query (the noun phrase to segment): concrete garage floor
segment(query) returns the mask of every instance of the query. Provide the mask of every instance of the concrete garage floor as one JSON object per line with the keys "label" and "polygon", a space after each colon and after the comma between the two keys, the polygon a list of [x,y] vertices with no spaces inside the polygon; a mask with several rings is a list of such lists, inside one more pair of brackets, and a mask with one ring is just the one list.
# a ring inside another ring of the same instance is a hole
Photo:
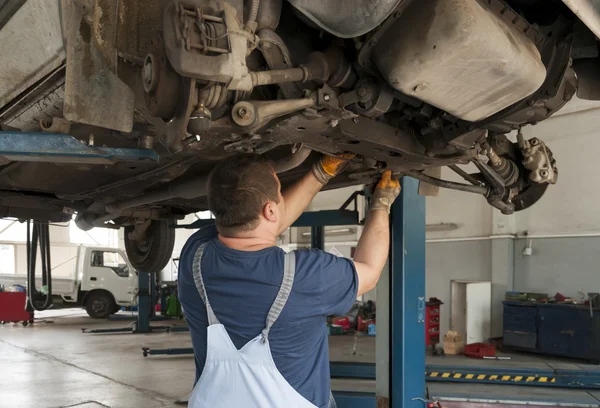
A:
{"label": "concrete garage floor", "polygon": [[[51,408],[66,407],[89,408],[140,408],[177,407],[173,402],[191,392],[195,369],[192,356],[142,356],[142,347],[159,348],[190,347],[189,333],[125,334],[83,334],[81,328],[125,327],[129,322],[90,319],[82,309],[37,312],[35,325],[24,327],[20,324],[7,324],[0,327],[0,407],[21,408]],[[478,407],[489,406],[482,402],[503,401],[505,407],[512,398],[516,406],[522,406],[522,401],[530,401],[531,406],[600,407],[600,392],[588,392],[584,390],[567,390],[499,385],[428,383],[428,389],[432,396],[448,401],[444,407],[468,406],[462,402],[449,402],[466,399]],[[375,337],[331,336],[330,341],[330,360],[371,363],[375,361]],[[572,361],[560,361],[527,354],[518,354],[509,362],[474,360],[459,356],[438,357],[428,356],[426,361],[431,364],[448,364],[467,365],[471,364],[510,365],[526,362],[528,366],[551,364],[580,364]],[[371,392],[375,391],[375,380],[341,380],[333,379],[331,389]],[[185,324],[181,321],[162,321],[151,325]]]}
{"label": "concrete garage floor", "polygon": [[[190,346],[189,333],[131,334],[82,334],[81,328],[123,327],[129,323],[90,319],[83,310],[62,310],[37,313],[36,320],[48,319],[55,323],[36,322],[33,326],[24,327],[20,324],[7,324],[0,327],[0,407],[21,408],[56,408],[61,407],[94,408],[104,407],[119,408],[142,408],[175,407],[174,401],[190,393],[195,373],[193,359],[189,356],[143,358],[141,346],[158,348]],[[163,322],[152,322],[153,325],[172,324]]]}

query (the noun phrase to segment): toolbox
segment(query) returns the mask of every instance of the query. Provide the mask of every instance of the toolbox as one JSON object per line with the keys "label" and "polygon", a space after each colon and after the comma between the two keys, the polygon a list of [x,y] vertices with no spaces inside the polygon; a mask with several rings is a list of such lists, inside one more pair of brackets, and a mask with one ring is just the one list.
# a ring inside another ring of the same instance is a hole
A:
{"label": "toolbox", "polygon": [[34,315],[33,317],[33,312],[26,311],[26,294],[23,292],[0,292],[0,322],[4,323],[13,322],[21,322],[25,326],[30,323],[33,323]]}
{"label": "toolbox", "polygon": [[431,298],[426,302],[425,319],[425,328],[426,334],[425,336],[426,346],[434,346],[440,343],[440,307],[443,303],[442,301],[436,298]]}

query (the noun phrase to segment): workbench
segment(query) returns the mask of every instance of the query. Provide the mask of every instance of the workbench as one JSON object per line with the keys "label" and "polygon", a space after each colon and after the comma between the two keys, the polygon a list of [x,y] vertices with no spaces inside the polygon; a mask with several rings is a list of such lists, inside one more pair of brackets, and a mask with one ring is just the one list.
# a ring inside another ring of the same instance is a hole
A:
{"label": "workbench", "polygon": [[504,307],[503,327],[504,345],[520,350],[534,352],[549,355],[562,356],[590,360],[595,362],[600,361],[600,306],[590,309],[589,305],[554,304],[506,301]]}

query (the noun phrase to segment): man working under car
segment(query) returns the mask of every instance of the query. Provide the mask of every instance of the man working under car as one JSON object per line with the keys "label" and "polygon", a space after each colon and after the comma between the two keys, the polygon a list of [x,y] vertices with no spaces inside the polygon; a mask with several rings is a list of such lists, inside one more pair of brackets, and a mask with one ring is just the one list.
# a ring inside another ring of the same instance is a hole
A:
{"label": "man working under car", "polygon": [[328,346],[326,315],[345,315],[358,296],[374,288],[385,264],[389,248],[389,213],[391,205],[400,192],[399,182],[391,178],[391,171],[384,172],[374,192],[366,223],[355,251],[354,261],[316,250],[297,250],[287,254],[276,246],[276,238],[296,220],[319,191],[329,180],[343,170],[348,159],[325,156],[301,179],[282,193],[279,180],[271,164],[257,156],[240,156],[218,163],[209,176],[208,193],[209,208],[215,217],[216,227],[206,227],[192,235],[183,248],[180,259],[179,295],[191,332],[196,364],[196,383],[187,405],[192,408],[245,407],[315,407],[326,408],[335,406],[330,390]]}

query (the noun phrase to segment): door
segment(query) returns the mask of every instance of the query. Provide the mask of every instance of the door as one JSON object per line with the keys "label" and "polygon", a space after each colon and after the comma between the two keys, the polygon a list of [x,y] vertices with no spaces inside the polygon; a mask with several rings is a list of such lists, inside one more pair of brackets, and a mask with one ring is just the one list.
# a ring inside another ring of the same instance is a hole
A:
{"label": "door", "polygon": [[475,283],[467,283],[466,288],[466,344],[481,342],[487,342],[491,336],[491,282],[479,282]]}
{"label": "door", "polygon": [[[131,269],[120,252],[114,250],[94,249],[90,248],[91,253],[83,275],[82,290],[90,290],[102,288],[112,293],[118,304],[123,305],[127,305],[131,304],[134,293],[134,277],[135,273]],[[84,281],[86,285],[83,285]]]}

